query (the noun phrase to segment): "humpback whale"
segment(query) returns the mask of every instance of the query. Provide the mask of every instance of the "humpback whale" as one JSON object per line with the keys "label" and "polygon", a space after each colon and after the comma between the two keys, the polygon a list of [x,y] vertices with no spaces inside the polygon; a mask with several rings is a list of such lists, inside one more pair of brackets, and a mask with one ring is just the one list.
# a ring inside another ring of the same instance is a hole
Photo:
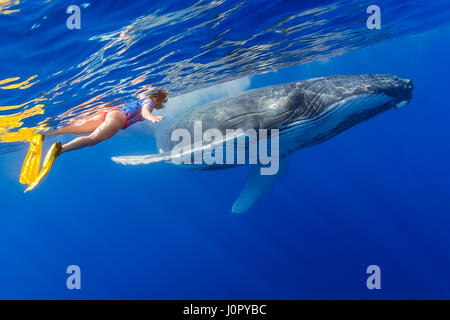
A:
{"label": "humpback whale", "polygon": [[[366,75],[340,75],[317,78],[271,86],[247,91],[233,97],[226,97],[180,113],[174,120],[159,128],[155,135],[159,154],[139,156],[123,156],[111,158],[114,162],[125,165],[136,165],[160,162],[173,162],[173,149],[177,143],[170,138],[175,129],[183,128],[194,134],[196,121],[202,121],[202,130],[217,129],[225,135],[226,130],[233,129],[278,130],[279,142],[279,169],[276,175],[260,175],[259,165],[251,165],[246,184],[232,208],[232,213],[241,213],[246,211],[264,194],[268,192],[278,177],[284,174],[289,155],[298,150],[318,144],[331,138],[357,124],[390,109],[403,107],[412,99],[413,82],[393,75],[383,74],[368,74]],[[228,164],[215,164],[209,165],[192,163],[186,166],[195,169],[220,169],[235,166]],[[194,145],[190,150],[199,150]],[[249,148],[247,143],[243,148]]]}

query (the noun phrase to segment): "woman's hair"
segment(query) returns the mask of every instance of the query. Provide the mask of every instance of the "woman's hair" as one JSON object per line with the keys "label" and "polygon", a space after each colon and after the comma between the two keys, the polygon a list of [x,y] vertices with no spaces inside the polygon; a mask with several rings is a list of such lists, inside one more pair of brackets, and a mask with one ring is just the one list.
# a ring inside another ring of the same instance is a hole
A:
{"label": "woman's hair", "polygon": [[160,90],[155,93],[150,94],[149,98],[153,101],[155,110],[156,109],[161,109],[164,107],[164,103],[168,102],[167,101],[167,97],[168,93],[169,92]]}

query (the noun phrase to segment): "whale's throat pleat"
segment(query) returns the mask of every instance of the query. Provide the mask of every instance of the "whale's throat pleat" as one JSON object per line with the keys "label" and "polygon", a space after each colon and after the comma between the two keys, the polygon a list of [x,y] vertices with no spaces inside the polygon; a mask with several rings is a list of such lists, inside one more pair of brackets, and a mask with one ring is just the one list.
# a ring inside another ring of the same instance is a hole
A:
{"label": "whale's throat pleat", "polygon": [[282,129],[280,138],[284,145],[290,144],[289,148],[298,148],[307,147],[319,143],[332,137],[360,122],[374,116],[389,104],[393,98],[383,94],[361,94],[348,97],[325,108],[322,113],[311,118],[306,114],[297,121]]}

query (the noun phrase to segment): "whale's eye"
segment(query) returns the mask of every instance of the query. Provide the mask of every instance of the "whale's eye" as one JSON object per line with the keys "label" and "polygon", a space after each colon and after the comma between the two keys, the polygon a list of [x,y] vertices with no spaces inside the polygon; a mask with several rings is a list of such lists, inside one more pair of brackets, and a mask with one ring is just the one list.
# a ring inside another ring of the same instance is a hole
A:
{"label": "whale's eye", "polygon": [[299,90],[290,96],[288,101],[285,107],[288,110],[295,110],[298,116],[302,115],[307,111],[307,107],[305,99],[305,94],[303,90]]}

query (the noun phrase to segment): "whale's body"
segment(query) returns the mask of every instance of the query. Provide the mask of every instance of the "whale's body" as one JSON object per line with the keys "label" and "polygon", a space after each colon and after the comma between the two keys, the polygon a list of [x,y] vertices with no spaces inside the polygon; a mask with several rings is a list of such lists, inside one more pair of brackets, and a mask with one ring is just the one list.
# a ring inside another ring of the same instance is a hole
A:
{"label": "whale's body", "polygon": [[[233,97],[220,99],[181,113],[167,125],[159,127],[155,136],[160,154],[154,155],[114,157],[113,161],[123,164],[139,165],[172,160],[172,151],[179,141],[172,141],[172,133],[177,129],[187,129],[194,137],[195,123],[201,120],[203,132],[209,129],[218,129],[225,137],[227,129],[242,130],[279,129],[279,152],[281,169],[276,176],[260,176],[256,166],[252,166],[246,185],[240,196],[233,206],[233,212],[245,212],[263,194],[268,191],[278,176],[283,173],[288,157],[292,152],[321,143],[358,123],[369,119],[387,110],[404,106],[412,99],[413,82],[392,75],[376,74],[377,75],[333,76],[313,79],[266,87],[245,92]],[[229,167],[229,164],[212,164],[208,167],[203,163],[187,165],[192,168],[215,169]]]}

